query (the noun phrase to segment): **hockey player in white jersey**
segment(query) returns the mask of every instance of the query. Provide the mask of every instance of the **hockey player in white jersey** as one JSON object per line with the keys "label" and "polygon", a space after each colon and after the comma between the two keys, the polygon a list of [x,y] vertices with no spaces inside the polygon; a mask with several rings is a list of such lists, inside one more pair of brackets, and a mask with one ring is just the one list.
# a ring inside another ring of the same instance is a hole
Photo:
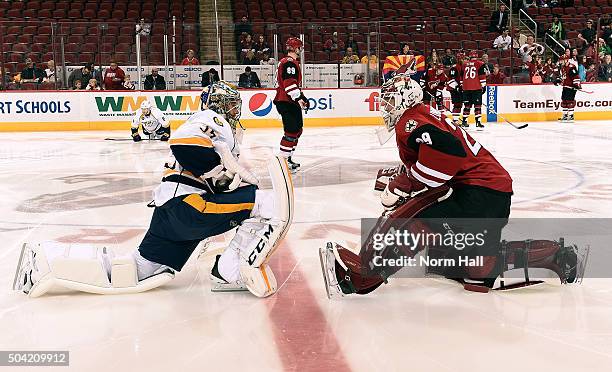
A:
{"label": "hockey player in white jersey", "polygon": [[238,163],[239,144],[235,136],[241,110],[241,98],[235,87],[225,82],[217,82],[205,88],[201,95],[202,111],[193,115],[174,133],[169,142],[171,153],[161,184],[154,190],[155,209],[147,232],[137,250],[124,257],[117,256],[110,249],[85,245],[71,245],[58,243],[24,244],[13,287],[35,298],[57,287],[102,294],[136,293],[160,286],[173,278],[176,271],[180,271],[199,243],[208,238],[236,228],[236,234],[221,255],[217,256],[210,276],[216,285],[230,289],[246,289],[258,297],[265,297],[275,293],[277,286],[273,273],[266,263],[287,232],[293,217],[293,188],[287,162],[281,157],[272,157],[267,165],[274,190],[258,190],[258,178]]}
{"label": "hockey player in white jersey", "polygon": [[150,139],[159,139],[162,141],[167,141],[170,137],[170,123],[162,112],[162,111],[152,105],[150,101],[146,100],[141,103],[140,108],[136,111],[131,123],[131,134],[134,142],[138,142],[142,140],[139,132],[139,128],[142,127],[142,132],[144,136]]}

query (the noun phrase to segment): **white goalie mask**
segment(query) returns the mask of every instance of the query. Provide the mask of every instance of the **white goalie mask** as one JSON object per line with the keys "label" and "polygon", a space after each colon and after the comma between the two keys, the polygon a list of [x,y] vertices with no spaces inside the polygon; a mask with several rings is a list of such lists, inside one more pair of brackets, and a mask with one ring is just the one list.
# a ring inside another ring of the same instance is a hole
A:
{"label": "white goalie mask", "polygon": [[381,88],[381,92],[379,100],[379,105],[387,130],[392,131],[404,111],[422,102],[423,96],[423,92],[418,82],[410,78],[409,73],[402,73],[395,76],[383,84]]}

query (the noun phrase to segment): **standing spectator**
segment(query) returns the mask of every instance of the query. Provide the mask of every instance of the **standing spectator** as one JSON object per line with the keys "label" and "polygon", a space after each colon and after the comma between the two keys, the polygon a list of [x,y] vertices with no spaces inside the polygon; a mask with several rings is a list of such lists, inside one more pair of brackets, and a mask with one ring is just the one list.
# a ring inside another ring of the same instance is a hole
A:
{"label": "standing spectator", "polygon": [[347,40],[345,44],[346,49],[351,48],[354,54],[359,55],[359,51],[357,43],[354,39],[354,36],[351,34],[349,34]]}
{"label": "standing spectator", "polygon": [[442,64],[438,56],[437,50],[432,48],[430,56],[427,57],[426,61],[427,69],[433,68],[435,69],[438,64]]}
{"label": "standing spectator", "polygon": [[44,71],[45,73],[44,82],[48,82],[52,83],[57,81],[56,76],[55,71],[56,73],[55,67],[54,60],[49,60],[47,63],[47,67]]}
{"label": "standing spectator", "polygon": [[264,53],[268,53],[269,54],[271,50],[265,39],[264,35],[259,35],[257,42],[255,44],[255,50],[257,58],[261,60],[261,57],[262,59]]}
{"label": "standing spectator", "polygon": [[166,83],[164,77],[158,73],[159,69],[157,67],[153,67],[150,74],[145,77],[144,86],[144,90],[166,90]]}
{"label": "standing spectator", "polygon": [[257,75],[254,71],[251,70],[251,67],[247,66],[244,73],[240,74],[238,86],[242,88],[261,88],[261,84],[259,79]]}
{"label": "standing spectator", "polygon": [[595,34],[596,32],[594,28],[593,27],[593,20],[589,19],[586,23],[586,28],[581,31],[577,38],[583,42],[582,49],[582,53],[584,54],[589,47],[590,46],[591,46],[595,38]]}
{"label": "standing spectator", "polygon": [[125,79],[125,73],[118,65],[115,61],[111,61],[109,68],[106,69],[104,75],[104,89],[109,90],[123,90],[123,83]]}
{"label": "standing spectator", "polygon": [[276,63],[276,62],[273,57],[272,59],[269,55],[269,51],[267,51],[262,54],[262,57],[260,61],[260,65],[275,65]]}
{"label": "standing spectator", "polygon": [[498,64],[494,64],[491,74],[488,75],[487,80],[487,84],[503,84],[506,77],[505,75],[500,69]]}
{"label": "standing spectator", "polygon": [[346,53],[344,57],[342,58],[341,63],[344,64],[355,64],[360,62],[359,58],[357,55],[353,54],[353,50],[350,46],[346,49]]}
{"label": "standing spectator", "polygon": [[578,74],[582,83],[586,81],[586,72],[588,64],[587,61],[587,56],[585,55],[581,55],[578,59]]}
{"label": "standing spectator", "polygon": [[612,57],[610,54],[606,54],[608,55],[605,55],[604,59],[600,65],[599,69],[598,76],[599,81],[604,82],[612,82]]}
{"label": "standing spectator", "polygon": [[241,42],[240,53],[241,59],[240,57],[241,64],[252,64],[250,63],[245,63],[245,59],[246,59],[248,53],[250,52],[254,55],[250,59],[254,59],[255,48],[254,43],[250,34],[247,34]]}
{"label": "standing spectator", "polygon": [[494,40],[493,44],[493,48],[500,50],[504,50],[505,51],[510,49],[512,44],[512,40],[509,34],[509,33],[508,29],[503,29],[501,34]]}
{"label": "standing spectator", "polygon": [[82,81],[79,79],[75,79],[73,82],[73,86],[70,88],[73,90],[79,90],[83,89],[82,85]]}
{"label": "standing spectator", "polygon": [[489,61],[488,54],[484,53],[481,58],[482,62],[484,63],[485,71],[486,75],[488,76],[493,71],[494,65]]}
{"label": "standing spectator", "polygon": [[377,57],[373,51],[368,55],[370,56],[366,55],[361,59],[361,63],[365,65],[367,72],[369,75],[369,85],[373,86],[377,85],[378,78],[378,74],[379,62]]}
{"label": "standing spectator", "polygon": [[442,56],[442,62],[445,67],[450,67],[456,64],[457,62],[456,58],[453,54],[450,48],[448,48],[445,50],[445,54],[446,55]]}
{"label": "standing spectator", "polygon": [[190,49],[187,52],[187,56],[183,59],[181,64],[184,65],[199,65],[200,63],[198,59],[198,58],[195,57],[195,53],[194,50]]}
{"label": "standing spectator", "polygon": [[122,88],[125,90],[135,90],[135,85],[133,81],[131,81],[131,79],[130,75],[126,75],[124,80],[122,84]]}
{"label": "standing spectator", "polygon": [[409,44],[405,43],[401,45],[401,48],[399,52],[399,55],[412,55],[413,53],[411,52]]}
{"label": "standing spectator", "polygon": [[490,21],[489,30],[491,32],[500,32],[507,27],[509,14],[505,5],[501,4],[498,11],[492,13]]}
{"label": "standing spectator", "polygon": [[337,32],[333,32],[332,37],[325,42],[324,45],[324,50],[328,52],[339,52],[345,50],[345,46],[344,42],[338,39],[338,34]]}
{"label": "standing spectator", "polygon": [[85,89],[86,90],[101,90],[101,89],[96,79],[93,78],[89,80],[88,84]]}
{"label": "standing spectator", "polygon": [[206,87],[212,84],[212,83],[220,81],[219,75],[216,69],[214,68],[210,68],[210,69],[202,74],[202,87]]}
{"label": "standing spectator", "polygon": [[[561,20],[558,15],[554,15],[553,20],[547,31],[547,35],[548,34],[554,39],[566,47],[570,46],[566,38],[566,32]],[[555,44],[551,45],[552,46]]]}
{"label": "standing spectator", "polygon": [[527,38],[527,42],[519,48],[519,53],[522,57],[523,62],[526,63],[531,62],[534,56],[544,54],[544,48],[542,45],[535,43],[533,36],[529,35]]}
{"label": "standing spectator", "polygon": [[243,16],[238,24],[235,28],[235,37],[236,45],[238,45],[242,38],[244,38],[247,34],[252,35],[252,26],[247,17]]}
{"label": "standing spectator", "polygon": [[27,57],[25,61],[26,66],[21,73],[21,83],[31,83],[35,82],[39,84],[45,76],[45,72],[41,69],[35,66],[32,58]]}

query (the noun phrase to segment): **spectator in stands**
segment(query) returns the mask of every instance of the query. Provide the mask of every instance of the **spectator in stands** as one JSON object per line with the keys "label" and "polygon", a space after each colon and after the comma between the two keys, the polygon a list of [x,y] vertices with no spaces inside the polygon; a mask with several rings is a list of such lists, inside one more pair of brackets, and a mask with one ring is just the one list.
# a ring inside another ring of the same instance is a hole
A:
{"label": "spectator in stands", "polygon": [[521,56],[524,63],[528,63],[532,61],[533,57],[537,55],[542,55],[544,52],[544,48],[542,45],[535,43],[533,36],[529,35],[525,44],[522,45],[519,49],[519,53]]}
{"label": "spectator in stands", "polygon": [[399,55],[412,55],[413,53],[410,49],[410,48],[409,44],[405,43],[403,44],[402,44],[400,48]]}
{"label": "spectator in stands", "polygon": [[512,40],[509,34],[509,33],[508,29],[503,29],[500,35],[494,40],[493,44],[493,48],[500,50],[509,50],[512,44]]}
{"label": "spectator in stands", "polygon": [[591,62],[588,67],[586,71],[586,82],[597,82],[598,80],[598,72],[595,63]]}
{"label": "spectator in stands", "polygon": [[133,81],[131,81],[131,79],[130,75],[126,75],[122,84],[122,88],[125,90],[135,90],[135,85]]}
{"label": "spectator in stands", "polygon": [[486,53],[484,53],[481,58],[482,61],[485,67],[486,76],[487,75],[489,75],[493,70],[494,66],[489,60],[488,54]]}
{"label": "spectator in stands", "polygon": [[96,79],[93,78],[89,80],[88,84],[85,89],[86,90],[101,90],[101,89]]}
{"label": "spectator in stands", "polygon": [[243,37],[247,35],[247,34],[252,35],[252,26],[248,19],[248,17],[244,16],[243,15],[240,22],[236,25],[235,30],[235,37],[236,45],[239,45],[239,43]]}
{"label": "spectator in stands", "polygon": [[601,37],[605,42],[608,46],[612,48],[612,15],[608,13],[607,15],[602,18],[600,23],[601,27],[602,34]]}
{"label": "spectator in stands", "polygon": [[260,61],[260,65],[275,65],[276,63],[276,62],[273,57],[272,59],[269,55],[270,52],[268,51],[264,52],[263,53]]}
{"label": "spectator in stands", "polygon": [[586,23],[586,28],[581,31],[578,35],[578,39],[582,41],[582,53],[585,53],[587,49],[591,46],[595,38],[596,31],[593,26],[593,20],[589,19]]}
{"label": "spectator in stands", "polygon": [[253,50],[249,50],[243,59],[242,64],[247,65],[254,65],[259,64],[256,56],[254,51]]}
{"label": "spectator in stands", "polygon": [[574,59],[572,60],[578,61],[578,57],[579,55],[578,50],[577,48],[573,48],[571,51],[571,59]]}
{"label": "spectator in stands", "polygon": [[338,34],[337,32],[333,32],[332,37],[325,42],[324,45],[324,50],[328,52],[338,52],[343,51],[345,50],[345,46],[344,42],[338,39]]}
{"label": "spectator in stands", "polygon": [[357,55],[353,54],[353,49],[349,46],[346,50],[345,56],[342,58],[341,63],[344,64],[353,64],[360,63],[359,57]]}
{"label": "spectator in stands", "polygon": [[220,81],[220,78],[218,73],[216,69],[211,67],[210,69],[202,74],[202,87],[206,87],[210,85],[215,82]]}
{"label": "spectator in stands", "polygon": [[490,21],[489,30],[491,32],[500,32],[507,27],[509,17],[509,13],[505,5],[502,4],[499,6],[499,10],[492,13]]}
{"label": "spectator in stands", "polygon": [[612,54],[612,47],[606,43],[604,39],[599,37],[597,46],[598,44],[597,52],[600,54],[606,55],[607,54]]}
{"label": "spectator in stands", "polygon": [[80,69],[75,70],[70,73],[68,80],[68,85],[72,90],[76,86],[75,82],[76,80],[85,81],[89,81],[89,79],[93,78],[92,71],[93,67],[91,63],[86,64]]}
{"label": "spectator in stands", "polygon": [[267,52],[269,54],[271,50],[265,39],[264,35],[259,35],[257,42],[255,44],[255,50],[257,58],[261,60],[263,56],[263,54]]}
{"label": "spectator in stands", "polygon": [[599,68],[598,77],[599,81],[604,82],[612,82],[612,57],[610,54],[606,54],[604,58],[603,62],[601,63]]}
{"label": "spectator in stands", "polygon": [[120,90],[124,89],[123,87],[123,83],[125,79],[125,73],[118,65],[115,61],[111,61],[109,68],[106,69],[104,75],[104,89],[109,90]]}
{"label": "spectator in stands", "polygon": [[245,60],[249,52],[252,52],[253,56],[252,59],[254,59],[255,51],[255,47],[254,43],[250,34],[247,34],[241,42],[240,46],[241,54],[240,52],[241,57],[240,60],[242,64],[253,64],[251,63],[245,63]]}
{"label": "spectator in stands", "polygon": [[555,66],[553,62],[552,57],[548,57],[545,62],[542,68],[543,77],[543,81],[547,83],[549,83],[554,82]]}
{"label": "spectator in stands", "polygon": [[361,63],[365,65],[367,69],[369,76],[369,85],[373,86],[377,85],[378,77],[379,62],[377,57],[374,51],[371,51],[369,56],[365,55],[361,60]]}
{"label": "spectator in stands", "polygon": [[198,58],[195,57],[195,53],[194,50],[190,49],[187,52],[187,56],[183,59],[181,64],[184,65],[199,65],[200,63],[198,59]]}
{"label": "spectator in stands", "polygon": [[542,58],[539,54],[533,58],[532,62],[528,63],[529,75],[530,81],[535,84],[541,84],[543,81],[543,69]]}
{"label": "spectator in stands", "polygon": [[442,62],[444,66],[448,68],[449,67],[454,66],[457,62],[455,55],[452,52],[450,48],[446,48],[444,56],[442,56]]}
{"label": "spectator in stands", "polygon": [[[567,47],[569,46],[569,42],[566,39],[566,31],[561,20],[558,15],[553,15],[553,20],[547,31],[550,36],[558,42]],[[547,43],[550,45],[553,43]]]}
{"label": "spectator in stands", "polygon": [[71,88],[73,90],[79,90],[83,89],[82,85],[82,81],[79,79],[77,79],[73,81],[73,84]]}
{"label": "spectator in stands", "polygon": [[240,74],[238,86],[242,88],[261,88],[261,84],[259,79],[256,73],[248,66],[247,66],[244,73]]}
{"label": "spectator in stands", "polygon": [[426,61],[427,69],[433,68],[442,62],[439,60],[438,54],[436,49],[432,49],[430,55],[427,57]]}
{"label": "spectator in stands", "polygon": [[487,77],[487,83],[490,84],[503,84],[506,77],[505,75],[500,69],[498,64],[494,64],[493,67],[492,72]]}
{"label": "spectator in stands", "polygon": [[588,64],[587,62],[588,60],[586,55],[580,55],[578,59],[578,74],[582,83],[586,81],[586,72]]}
{"label": "spectator in stands", "polygon": [[161,75],[159,75],[159,70],[157,67],[153,67],[150,74],[145,77],[144,86],[144,90],[166,90],[166,85],[165,78]]}
{"label": "spectator in stands", "polygon": [[349,48],[351,48],[354,54],[359,55],[359,51],[357,43],[354,39],[354,36],[351,34],[349,34],[347,40],[345,44],[345,51]]}
{"label": "spectator in stands", "polygon": [[32,59],[28,57],[25,61],[26,65],[24,69],[21,73],[21,83],[40,83],[45,76],[45,72],[40,68],[36,67]]}
{"label": "spectator in stands", "polygon": [[43,71],[45,72],[45,76],[43,80],[45,82],[53,83],[57,81],[56,76],[55,71],[56,73],[55,67],[54,60],[49,60],[47,63],[47,68]]}

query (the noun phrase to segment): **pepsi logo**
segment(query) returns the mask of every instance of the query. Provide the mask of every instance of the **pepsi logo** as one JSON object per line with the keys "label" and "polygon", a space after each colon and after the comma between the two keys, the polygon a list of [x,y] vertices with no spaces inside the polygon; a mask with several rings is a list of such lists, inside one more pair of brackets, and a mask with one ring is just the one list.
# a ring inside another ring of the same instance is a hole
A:
{"label": "pepsi logo", "polygon": [[261,117],[265,116],[271,112],[272,108],[272,101],[266,94],[262,93],[257,93],[250,97],[249,104],[249,108],[252,113],[256,116]]}

